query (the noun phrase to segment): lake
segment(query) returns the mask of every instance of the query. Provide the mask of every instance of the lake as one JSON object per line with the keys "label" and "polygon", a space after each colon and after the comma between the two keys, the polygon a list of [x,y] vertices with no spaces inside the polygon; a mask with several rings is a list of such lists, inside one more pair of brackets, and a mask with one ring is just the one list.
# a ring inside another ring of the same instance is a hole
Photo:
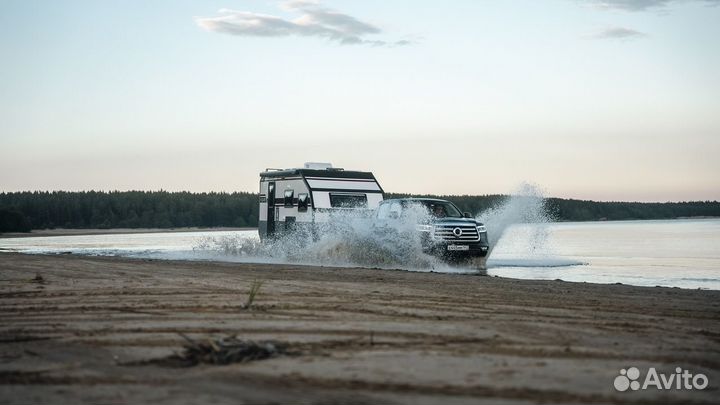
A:
{"label": "lake", "polygon": [[[661,286],[720,290],[720,219],[688,219],[684,220],[596,222],[514,225],[507,228],[493,250],[487,263],[488,275],[525,279],[559,279],[567,281],[601,283],[619,283],[642,286]],[[207,240],[257,240],[257,231],[206,231],[202,232],[173,232],[10,238],[0,239],[0,250],[34,254],[56,254],[60,253],[182,260],[212,260],[242,262],[281,262],[282,260],[249,255],[240,255],[207,248]],[[429,268],[418,266],[404,269],[422,271],[468,272],[468,269],[445,266]]]}

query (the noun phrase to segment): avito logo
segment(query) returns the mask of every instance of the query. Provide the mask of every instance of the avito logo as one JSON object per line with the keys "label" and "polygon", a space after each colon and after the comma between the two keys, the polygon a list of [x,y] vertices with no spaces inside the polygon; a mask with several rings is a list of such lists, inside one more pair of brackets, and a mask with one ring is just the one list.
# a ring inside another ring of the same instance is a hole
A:
{"label": "avito logo", "polygon": [[681,390],[687,389],[688,390],[701,390],[707,387],[709,383],[707,376],[703,374],[693,374],[688,370],[684,370],[680,367],[675,368],[675,373],[667,375],[662,373],[658,373],[654,367],[649,368],[641,386],[640,379],[641,373],[637,367],[630,367],[631,368],[619,370],[621,374],[614,378],[614,385],[615,389],[622,392],[629,389],[635,391],[639,389],[645,390],[649,387],[653,387],[659,390],[668,390],[672,389]]}

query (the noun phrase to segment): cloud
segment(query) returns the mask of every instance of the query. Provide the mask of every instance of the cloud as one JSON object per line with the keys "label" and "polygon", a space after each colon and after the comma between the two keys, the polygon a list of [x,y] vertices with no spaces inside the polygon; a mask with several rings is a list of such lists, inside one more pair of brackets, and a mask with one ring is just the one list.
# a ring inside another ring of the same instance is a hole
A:
{"label": "cloud", "polygon": [[720,0],[583,0],[599,8],[610,10],[639,11],[644,11],[652,9],[661,9],[673,3],[702,2],[711,5],[720,5]]}
{"label": "cloud", "polygon": [[270,37],[278,37],[297,36],[325,38],[343,45],[353,45],[358,44],[374,46],[385,46],[390,47],[408,45],[413,43],[409,40],[385,41],[365,38],[370,35],[381,34],[382,30],[376,26],[353,17],[321,6],[316,2],[305,0],[290,0],[281,4],[282,9],[291,12],[299,12],[300,16],[293,19],[286,19],[282,17],[245,11],[222,9],[217,12],[221,15],[214,17],[196,17],[195,21],[198,26],[208,31],[241,36]]}
{"label": "cloud", "polygon": [[[657,10],[666,11],[668,5],[686,3],[703,3],[709,6],[716,6],[720,5],[720,0],[576,0],[603,10],[617,10],[633,12],[642,12],[650,10]],[[647,34],[632,29],[620,27],[612,27],[590,35],[584,35],[584,37],[592,39],[605,39],[628,40],[637,39],[648,36]]]}
{"label": "cloud", "polygon": [[647,36],[647,34],[632,29],[620,27],[612,27],[603,30],[599,32],[593,34],[587,35],[588,38],[595,39],[614,39],[625,40],[638,39]]}

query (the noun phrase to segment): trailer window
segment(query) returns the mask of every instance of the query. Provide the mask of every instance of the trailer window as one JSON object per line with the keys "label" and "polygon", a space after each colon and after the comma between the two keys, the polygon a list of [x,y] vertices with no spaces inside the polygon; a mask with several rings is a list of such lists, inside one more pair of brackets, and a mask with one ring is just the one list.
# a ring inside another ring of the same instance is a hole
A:
{"label": "trailer window", "polygon": [[284,206],[287,207],[292,207],[293,205],[294,190],[285,190],[284,195]]}
{"label": "trailer window", "polygon": [[303,212],[307,211],[308,207],[308,194],[306,193],[301,193],[299,194],[298,195],[298,210],[299,212]]}
{"label": "trailer window", "polygon": [[367,196],[364,194],[334,194],[330,193],[330,199],[331,207],[336,208],[367,208]]}

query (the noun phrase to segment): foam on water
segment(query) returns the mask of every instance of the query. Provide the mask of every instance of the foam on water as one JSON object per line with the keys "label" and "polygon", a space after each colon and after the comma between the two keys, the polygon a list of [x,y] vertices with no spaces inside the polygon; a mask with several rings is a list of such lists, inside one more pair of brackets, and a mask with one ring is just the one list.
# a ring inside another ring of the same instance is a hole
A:
{"label": "foam on water", "polygon": [[553,267],[561,267],[587,265],[586,262],[571,259],[567,259],[549,256],[542,256],[535,258],[524,258],[502,259],[490,258],[487,263],[487,267],[492,269],[492,268],[515,267],[519,268],[523,267],[530,268],[539,267],[544,267],[548,268]]}

